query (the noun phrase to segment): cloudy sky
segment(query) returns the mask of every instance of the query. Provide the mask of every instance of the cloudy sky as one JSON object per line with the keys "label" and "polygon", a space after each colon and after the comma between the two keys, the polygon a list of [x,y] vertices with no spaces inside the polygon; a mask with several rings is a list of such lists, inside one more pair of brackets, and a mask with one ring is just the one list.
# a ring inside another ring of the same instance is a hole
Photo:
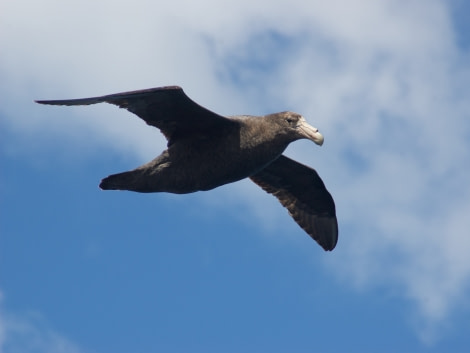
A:
{"label": "cloudy sky", "polygon": [[[70,353],[179,352],[464,352],[470,345],[470,50],[469,2],[462,0],[313,0],[235,1],[5,0],[0,9],[0,353],[33,352]],[[159,154],[166,144],[162,135],[133,115],[114,106],[58,107],[34,105],[33,99],[78,98],[167,85],[179,85],[198,103],[222,115],[245,114],[258,115],[287,110],[297,111],[326,136],[322,148],[308,141],[294,142],[285,154],[316,168],[336,201],[341,238],[334,252],[325,252],[291,220],[277,200],[246,180],[203,193],[179,195],[99,191],[99,180],[110,174],[132,169]]]}

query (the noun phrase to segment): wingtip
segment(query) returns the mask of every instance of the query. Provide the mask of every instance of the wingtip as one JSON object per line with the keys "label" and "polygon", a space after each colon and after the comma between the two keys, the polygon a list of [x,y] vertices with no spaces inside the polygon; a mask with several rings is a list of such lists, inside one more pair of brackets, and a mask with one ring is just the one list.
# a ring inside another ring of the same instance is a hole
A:
{"label": "wingtip", "polygon": [[323,249],[327,252],[330,252],[334,250],[336,246],[336,242],[332,244],[325,244],[321,245]]}
{"label": "wingtip", "polygon": [[60,105],[60,103],[56,101],[40,100],[34,100],[35,103],[46,105]]}
{"label": "wingtip", "polygon": [[336,233],[335,236],[329,239],[328,238],[328,242],[323,244],[322,246],[325,251],[333,251],[335,248],[337,244],[338,240],[338,233]]}
{"label": "wingtip", "polygon": [[334,250],[337,244],[338,240],[338,226],[336,217],[321,217],[317,218],[316,231],[309,235],[326,251],[330,251]]}

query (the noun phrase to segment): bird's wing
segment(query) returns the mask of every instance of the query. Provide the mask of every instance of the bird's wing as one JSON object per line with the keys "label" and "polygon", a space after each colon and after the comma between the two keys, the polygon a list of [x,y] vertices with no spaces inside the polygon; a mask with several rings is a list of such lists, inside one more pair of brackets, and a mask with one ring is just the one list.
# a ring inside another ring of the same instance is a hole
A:
{"label": "bird's wing", "polygon": [[336,216],[335,205],[332,197],[325,187],[323,182],[315,170],[286,157],[282,155],[280,157],[259,172],[249,178],[266,191],[276,196],[282,205],[287,208],[290,214],[299,225],[315,240],[327,251],[333,250],[336,245],[338,238],[338,226]]}
{"label": "bird's wing", "polygon": [[38,100],[36,103],[54,105],[89,105],[104,102],[116,105],[126,109],[140,117],[148,124],[159,128],[165,136],[170,144],[176,139],[188,135],[200,134],[204,135],[206,131],[214,129],[221,132],[234,126],[236,122],[214,113],[191,100],[183,91],[179,86],[169,86],[142,90],[126,92],[96,97],[79,99],[61,100]]}

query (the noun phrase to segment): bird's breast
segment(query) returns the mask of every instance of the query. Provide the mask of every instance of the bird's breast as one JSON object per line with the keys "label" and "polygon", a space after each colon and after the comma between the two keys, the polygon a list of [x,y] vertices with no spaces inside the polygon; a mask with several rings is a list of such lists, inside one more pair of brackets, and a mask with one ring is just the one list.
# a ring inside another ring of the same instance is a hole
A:
{"label": "bird's breast", "polygon": [[186,185],[194,191],[203,190],[209,190],[219,186],[246,178],[262,169],[282,154],[285,147],[274,148],[271,146],[260,144],[252,146],[242,144],[239,140],[234,139],[223,141],[226,143],[215,143],[212,140],[185,141],[172,145],[168,150],[171,163],[170,167],[173,172],[175,182]]}

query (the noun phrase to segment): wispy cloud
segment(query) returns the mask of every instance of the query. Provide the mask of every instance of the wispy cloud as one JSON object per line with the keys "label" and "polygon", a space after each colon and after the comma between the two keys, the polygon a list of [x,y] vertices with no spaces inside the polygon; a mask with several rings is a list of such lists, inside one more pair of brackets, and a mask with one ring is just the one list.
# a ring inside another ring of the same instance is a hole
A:
{"label": "wispy cloud", "polygon": [[[299,111],[326,134],[326,146],[315,152],[300,142],[287,151],[304,162],[316,166],[336,198],[341,230],[339,247],[330,259],[336,273],[350,283],[363,288],[379,286],[414,303],[418,331],[427,342],[437,337],[436,328],[466,301],[469,291],[470,276],[469,237],[470,192],[465,187],[470,179],[469,102],[470,66],[467,53],[457,45],[450,9],[441,1],[331,1],[327,3],[320,1],[235,2],[229,5],[211,1],[178,1],[152,12],[153,2],[142,1],[124,12],[104,1],[97,2],[92,12],[78,2],[71,8],[55,0],[47,0],[25,14],[17,1],[4,5],[0,35],[5,55],[0,58],[1,93],[7,103],[2,108],[8,127],[18,135],[31,128],[37,133],[49,134],[52,125],[60,135],[72,129],[78,135],[93,131],[95,141],[128,153],[132,150],[141,162],[165,146],[163,139],[154,142],[156,134],[135,119],[107,108],[90,108],[67,111],[71,118],[65,123],[61,111],[23,105],[33,98],[66,98],[108,93],[167,84],[181,84],[192,98],[222,114],[259,113],[288,109]],[[254,216],[269,225],[273,218],[266,215],[265,198],[255,198],[251,192],[233,192],[248,189],[243,185],[222,191],[231,194],[232,204],[243,203],[256,210]],[[84,17],[90,22],[86,27],[80,22]],[[72,11],[74,16],[57,16]]]}
{"label": "wispy cloud", "polygon": [[2,293],[0,291],[0,353],[67,353],[77,353],[84,352],[78,346],[48,326],[42,316],[38,313],[31,313],[20,315],[16,313],[10,313],[5,310],[3,303]]}

